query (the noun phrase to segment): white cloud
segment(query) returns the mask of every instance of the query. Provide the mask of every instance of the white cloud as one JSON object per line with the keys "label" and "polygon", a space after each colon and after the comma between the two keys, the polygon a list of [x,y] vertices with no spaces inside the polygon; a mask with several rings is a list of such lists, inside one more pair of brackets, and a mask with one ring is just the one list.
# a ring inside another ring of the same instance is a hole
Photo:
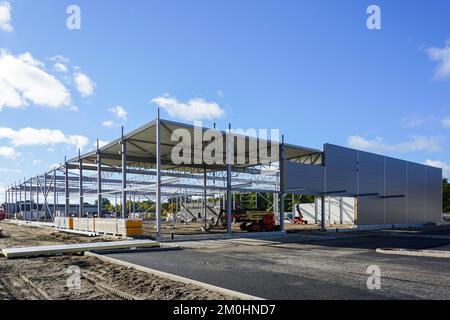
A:
{"label": "white cloud", "polygon": [[1,168],[0,168],[0,172],[9,173],[20,173],[23,171],[19,169]]}
{"label": "white cloud", "polygon": [[435,71],[435,78],[440,79],[444,79],[450,77],[450,40],[447,40],[443,48],[432,47],[425,50],[431,60],[439,62],[439,63]]}
{"label": "white cloud", "polygon": [[442,161],[436,160],[432,160],[428,159],[423,163],[426,165],[434,167],[441,168],[443,171],[443,177],[448,178],[450,177],[450,165],[447,163]]}
{"label": "white cloud", "polygon": [[[99,140],[98,142],[99,148],[101,148],[106,145],[110,143],[109,141]],[[94,143],[94,148],[97,148],[97,143]]]}
{"label": "white cloud", "polygon": [[58,62],[53,65],[53,70],[57,71],[55,72],[66,73],[68,70],[68,68],[63,64],[59,62]]}
{"label": "white cloud", "polygon": [[55,108],[67,107],[71,105],[71,95],[64,85],[53,76],[47,73],[44,69],[44,64],[33,58],[29,52],[16,56],[1,50],[0,55],[0,111],[5,107],[16,108],[23,107],[31,103],[37,105]]}
{"label": "white cloud", "polygon": [[442,120],[442,125],[447,128],[450,128],[450,117],[446,118]]}
{"label": "white cloud", "polygon": [[13,31],[13,27],[11,23],[11,13],[12,9],[10,3],[6,1],[2,2],[0,2],[0,30],[1,30],[9,32]]}
{"label": "white cloud", "polygon": [[118,119],[125,121],[127,121],[127,117],[128,115],[125,109],[121,106],[117,106],[108,110],[113,113]]}
{"label": "white cloud", "polygon": [[43,161],[36,159],[32,161],[33,166],[34,165],[38,165],[42,163],[42,162]]}
{"label": "white cloud", "polygon": [[11,144],[16,147],[21,146],[36,146],[38,145],[53,146],[57,144],[65,144],[72,145],[82,150],[89,142],[88,138],[80,135],[65,135],[62,131],[58,130],[45,129],[25,128],[18,130],[14,130],[10,128],[0,127],[0,139],[9,139]]}
{"label": "white cloud", "polygon": [[4,202],[5,200],[5,192],[7,189],[8,188],[4,185],[6,184],[0,183],[0,203]]}
{"label": "white cloud", "polygon": [[74,78],[75,84],[77,89],[83,98],[84,97],[91,96],[94,92],[95,84],[88,76],[82,73],[78,72],[74,74]]}
{"label": "white cloud", "polygon": [[4,146],[0,147],[0,157],[3,157],[9,159],[15,159],[19,154],[11,147]]}
{"label": "white cloud", "polygon": [[112,113],[118,121],[118,122],[111,120],[109,120],[102,122],[102,126],[109,128],[117,127],[127,121],[128,114],[126,110],[121,106],[116,106],[116,107],[108,109],[108,111]]}
{"label": "white cloud", "polygon": [[408,116],[401,119],[401,120],[403,127],[412,128],[418,127],[424,125],[428,125],[433,124],[437,122],[439,122],[439,120],[435,115],[431,114],[413,114]]}
{"label": "white cloud", "polygon": [[115,125],[114,121],[109,120],[107,121],[102,122],[102,126],[107,128],[111,128],[115,126]]}
{"label": "white cloud", "polygon": [[66,65],[70,63],[70,60],[64,56],[62,55],[56,55],[50,58],[49,59],[49,60]]}
{"label": "white cloud", "polygon": [[437,152],[442,150],[441,141],[442,143],[442,137],[436,136],[412,136],[410,140],[406,142],[395,144],[390,145],[385,143],[382,138],[378,137],[372,140],[363,138],[363,137],[357,135],[348,137],[347,143],[350,147],[361,150],[379,153],[405,153],[417,151]]}
{"label": "white cloud", "polygon": [[167,94],[153,99],[152,98],[151,102],[164,109],[172,117],[188,121],[205,120],[205,119],[210,120],[222,117],[225,111],[215,102],[205,100],[201,98],[195,98],[191,99],[185,103],[179,101],[175,98]]}
{"label": "white cloud", "polygon": [[60,167],[62,165],[59,163],[55,163],[51,165],[50,168],[51,169],[56,169]]}

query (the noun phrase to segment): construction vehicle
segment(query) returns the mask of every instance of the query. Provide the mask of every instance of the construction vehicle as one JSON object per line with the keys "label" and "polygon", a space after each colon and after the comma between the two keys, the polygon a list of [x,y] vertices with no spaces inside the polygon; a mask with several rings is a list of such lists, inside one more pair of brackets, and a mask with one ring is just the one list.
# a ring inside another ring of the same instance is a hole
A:
{"label": "construction vehicle", "polygon": [[243,231],[254,232],[258,232],[275,231],[276,227],[275,226],[275,216],[273,213],[269,213],[264,211],[247,211],[244,213],[238,213],[234,215],[235,221],[240,223],[240,229]]}
{"label": "construction vehicle", "polygon": [[296,224],[308,224],[308,221],[304,220],[303,214],[301,212],[300,205],[298,202],[296,205],[296,214],[293,220],[293,223]]}
{"label": "construction vehicle", "polygon": [[7,219],[7,215],[6,212],[5,207],[4,205],[0,205],[0,221]]}
{"label": "construction vehicle", "polygon": [[[275,216],[273,213],[269,213],[265,211],[249,211],[241,209],[237,209],[232,211],[232,218],[234,222],[240,223],[240,228],[242,231],[253,232],[259,232],[274,231],[276,230],[275,221]],[[219,215],[217,220],[212,220],[209,226],[209,229],[226,229],[227,226],[226,211],[222,209]]]}

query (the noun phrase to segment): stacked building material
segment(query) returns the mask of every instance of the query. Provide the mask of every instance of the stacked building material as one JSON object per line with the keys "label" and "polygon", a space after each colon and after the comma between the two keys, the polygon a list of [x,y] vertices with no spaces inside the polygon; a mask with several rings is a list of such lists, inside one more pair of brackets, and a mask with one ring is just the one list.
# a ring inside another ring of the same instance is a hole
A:
{"label": "stacked building material", "polygon": [[74,229],[73,220],[73,218],[69,217],[55,217],[55,226],[56,228],[67,229]]}
{"label": "stacked building material", "polygon": [[129,219],[101,218],[73,218],[55,217],[55,225],[57,228],[83,231],[124,236],[134,236],[143,234],[143,225],[141,220]]}
{"label": "stacked building material", "polygon": [[142,235],[143,231],[143,226],[141,220],[126,219],[95,219],[95,231],[102,233],[120,235],[128,236],[137,235]]}
{"label": "stacked building material", "polygon": [[95,233],[95,218],[72,218],[73,220],[73,230],[86,231],[94,231]]}

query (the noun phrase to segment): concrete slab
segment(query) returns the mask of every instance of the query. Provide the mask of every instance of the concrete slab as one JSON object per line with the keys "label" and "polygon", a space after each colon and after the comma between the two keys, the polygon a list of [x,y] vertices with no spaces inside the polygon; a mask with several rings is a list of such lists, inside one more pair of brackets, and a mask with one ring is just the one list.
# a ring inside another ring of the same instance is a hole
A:
{"label": "concrete slab", "polygon": [[148,240],[136,240],[134,241],[101,242],[95,243],[73,244],[60,245],[14,248],[1,249],[1,253],[8,258],[16,258],[36,256],[83,252],[88,251],[112,250],[116,249],[139,248],[159,247],[159,242]]}

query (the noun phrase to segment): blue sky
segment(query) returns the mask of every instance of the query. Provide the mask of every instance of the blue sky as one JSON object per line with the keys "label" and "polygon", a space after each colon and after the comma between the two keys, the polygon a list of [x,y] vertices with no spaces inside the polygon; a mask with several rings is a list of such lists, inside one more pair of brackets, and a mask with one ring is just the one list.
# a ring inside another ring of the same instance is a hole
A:
{"label": "blue sky", "polygon": [[[155,118],[157,104],[163,107],[162,117],[185,121],[204,117],[204,125],[226,128],[229,121],[236,128],[279,128],[288,142],[321,149],[325,142],[360,148],[418,162],[443,166],[449,175],[450,151],[450,50],[446,43],[450,36],[450,1],[298,1],[214,0],[108,1],[0,0],[0,187],[47,170],[53,165],[75,155],[80,145],[86,151],[93,148],[96,138],[107,141],[118,137],[122,123],[129,131]],[[381,8],[381,31],[366,28],[367,8],[372,3]],[[81,30],[68,30],[66,8],[73,3],[81,8]]]}

